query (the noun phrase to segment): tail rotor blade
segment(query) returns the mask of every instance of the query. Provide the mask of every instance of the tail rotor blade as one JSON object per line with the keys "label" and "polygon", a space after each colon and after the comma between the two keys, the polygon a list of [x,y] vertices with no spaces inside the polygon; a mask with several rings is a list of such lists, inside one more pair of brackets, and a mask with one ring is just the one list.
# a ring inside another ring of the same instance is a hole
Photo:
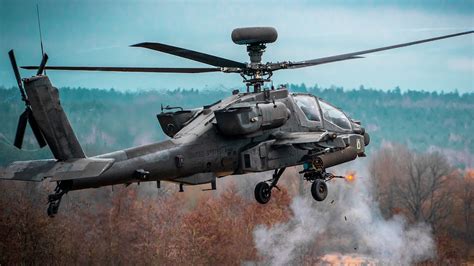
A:
{"label": "tail rotor blade", "polygon": [[19,119],[16,133],[14,142],[14,146],[21,150],[22,146],[22,145],[26,127],[28,119],[28,109],[27,109],[20,115]]}
{"label": "tail rotor blade", "polygon": [[18,67],[16,61],[14,53],[14,49],[10,50],[8,54],[9,54],[10,61],[17,81],[19,87],[22,87],[21,76],[20,76]]}
{"label": "tail rotor blade", "polygon": [[28,108],[28,121],[38,143],[41,148],[45,146],[46,146],[46,142],[40,128],[39,128],[38,124],[33,115],[31,109]]}
{"label": "tail rotor blade", "polygon": [[11,63],[17,82],[22,98],[23,101],[26,101],[26,95],[24,91],[21,78],[18,67],[16,61],[13,49],[8,52]]}
{"label": "tail rotor blade", "polygon": [[[11,63],[20,91],[23,100],[26,104],[26,108],[24,112],[20,115],[14,142],[14,146],[20,149],[22,148],[26,127],[29,121],[31,128],[40,147],[46,146],[46,142],[42,133],[34,117],[25,93],[22,82],[13,49],[8,52]],[[46,64],[48,58],[47,54],[44,54],[39,68],[38,69],[37,75],[42,74]]]}
{"label": "tail rotor blade", "polygon": [[45,53],[44,52],[41,63],[37,71],[36,75],[42,75],[44,71],[46,64],[48,60],[48,55]]}

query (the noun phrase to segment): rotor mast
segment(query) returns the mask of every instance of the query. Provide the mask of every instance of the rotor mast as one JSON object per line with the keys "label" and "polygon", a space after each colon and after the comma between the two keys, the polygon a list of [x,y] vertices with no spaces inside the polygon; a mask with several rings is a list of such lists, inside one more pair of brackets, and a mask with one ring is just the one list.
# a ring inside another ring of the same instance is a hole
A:
{"label": "rotor mast", "polygon": [[242,81],[247,85],[247,90],[249,93],[249,87],[252,86],[254,92],[260,92],[263,86],[264,82],[271,82],[272,71],[266,64],[262,64],[262,56],[266,48],[266,43],[271,43],[275,42],[278,36],[277,31],[271,27],[253,27],[251,28],[238,28],[233,30],[231,36],[234,43],[241,45],[247,45],[247,51],[250,58],[250,63],[245,70],[244,68],[240,73],[244,80]]}

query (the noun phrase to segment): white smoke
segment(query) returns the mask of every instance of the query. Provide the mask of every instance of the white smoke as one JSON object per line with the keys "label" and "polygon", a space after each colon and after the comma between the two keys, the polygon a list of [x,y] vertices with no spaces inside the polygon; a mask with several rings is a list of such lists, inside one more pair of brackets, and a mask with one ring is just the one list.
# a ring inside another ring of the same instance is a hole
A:
{"label": "white smoke", "polygon": [[284,265],[292,261],[297,252],[296,249],[304,245],[312,242],[319,233],[322,233],[327,226],[328,220],[323,216],[317,215],[307,200],[299,197],[292,200],[291,209],[294,215],[288,223],[278,224],[270,228],[263,226],[258,226],[254,232],[254,238],[256,246],[260,253],[271,262],[272,265]]}
{"label": "white smoke", "polygon": [[435,257],[435,245],[429,226],[424,224],[409,225],[402,217],[396,216],[388,220],[383,218],[377,204],[371,194],[369,178],[360,177],[351,183],[339,179],[328,182],[329,194],[325,202],[315,202],[309,193],[302,197],[295,197],[290,207],[293,215],[287,223],[278,224],[271,227],[259,226],[254,230],[254,241],[257,249],[265,262],[274,265],[301,264],[298,260],[302,256],[309,253],[310,247],[314,247],[309,255],[316,256],[322,256],[329,253],[352,254],[358,254],[370,257],[383,264],[407,265]]}

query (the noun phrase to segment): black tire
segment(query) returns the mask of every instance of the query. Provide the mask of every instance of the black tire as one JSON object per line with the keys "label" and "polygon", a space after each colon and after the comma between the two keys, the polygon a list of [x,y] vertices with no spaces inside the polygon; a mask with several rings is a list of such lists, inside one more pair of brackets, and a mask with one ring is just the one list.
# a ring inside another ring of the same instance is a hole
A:
{"label": "black tire", "polygon": [[318,179],[312,183],[311,189],[311,193],[313,197],[316,201],[321,201],[325,200],[328,194],[328,190],[326,182],[322,180]]}
{"label": "black tire", "polygon": [[271,197],[271,189],[269,184],[265,182],[261,182],[257,184],[255,188],[255,197],[256,201],[260,203],[260,204],[264,204],[268,203]]}
{"label": "black tire", "polygon": [[47,210],[47,213],[49,217],[53,217],[57,214],[59,206],[57,203],[50,203]]}

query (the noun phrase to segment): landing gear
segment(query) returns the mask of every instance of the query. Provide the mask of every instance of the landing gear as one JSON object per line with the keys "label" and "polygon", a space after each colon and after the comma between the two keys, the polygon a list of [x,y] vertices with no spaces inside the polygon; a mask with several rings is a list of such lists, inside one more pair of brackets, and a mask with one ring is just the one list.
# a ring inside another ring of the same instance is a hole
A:
{"label": "landing gear", "polygon": [[257,184],[255,188],[255,199],[261,204],[265,204],[270,200],[271,196],[271,190],[270,185],[266,182],[261,182]]}
{"label": "landing gear", "polygon": [[311,193],[313,197],[316,201],[323,201],[327,197],[328,191],[326,182],[324,180],[318,179],[313,182],[311,188]]}
{"label": "landing gear", "polygon": [[311,193],[313,198],[317,201],[324,201],[328,194],[327,180],[328,181],[334,178],[345,178],[341,176],[336,176],[330,173],[326,173],[324,169],[311,167],[300,172],[300,174],[303,174],[303,178],[307,181],[312,182],[311,189]]}
{"label": "landing gear", "polygon": [[68,192],[72,184],[71,181],[59,181],[55,189],[53,194],[48,195],[48,204],[47,213],[49,217],[54,217],[58,212],[61,200],[63,195]]}
{"label": "landing gear", "polygon": [[60,198],[58,201],[54,202],[49,202],[48,208],[47,209],[47,213],[49,217],[54,217],[57,213],[59,208],[60,200]]}
{"label": "landing gear", "polygon": [[[323,201],[327,198],[328,192],[328,188],[326,182],[334,178],[345,178],[340,176],[336,176],[330,173],[326,173],[324,169],[311,167],[300,172],[303,176],[304,180],[312,182],[311,189],[311,193],[313,197],[316,201]],[[265,204],[269,202],[271,198],[271,193],[273,188],[279,189],[277,184],[281,176],[286,168],[281,168],[279,169],[275,169],[272,179],[260,182],[256,185],[254,193],[256,201],[261,204]]]}
{"label": "landing gear", "polygon": [[285,168],[275,169],[275,171],[272,179],[266,181],[260,182],[256,185],[254,193],[256,201],[260,203],[260,204],[264,204],[268,203],[271,198],[271,190],[276,187],[279,191],[277,184],[281,176],[285,170],[287,168],[283,167]]}

